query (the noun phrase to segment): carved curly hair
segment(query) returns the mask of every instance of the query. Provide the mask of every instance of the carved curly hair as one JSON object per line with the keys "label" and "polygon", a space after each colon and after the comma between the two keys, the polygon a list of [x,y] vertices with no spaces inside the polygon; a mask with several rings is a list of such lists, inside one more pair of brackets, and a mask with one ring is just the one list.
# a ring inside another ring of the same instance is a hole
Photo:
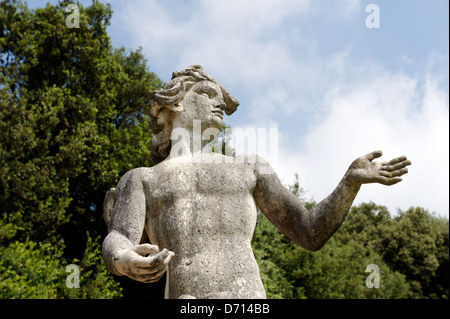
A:
{"label": "carved curly hair", "polygon": [[170,137],[172,129],[172,123],[174,112],[183,112],[183,107],[179,105],[185,95],[193,85],[202,81],[209,81],[218,85],[222,92],[226,106],[224,111],[228,116],[235,112],[239,104],[238,100],[230,95],[228,91],[212,77],[204,72],[202,66],[198,65],[192,65],[184,70],[173,72],[171,81],[166,84],[162,89],[153,92],[150,103],[151,127],[154,134],[151,141],[151,154],[152,160],[156,163],[163,161],[170,153],[171,142]]}

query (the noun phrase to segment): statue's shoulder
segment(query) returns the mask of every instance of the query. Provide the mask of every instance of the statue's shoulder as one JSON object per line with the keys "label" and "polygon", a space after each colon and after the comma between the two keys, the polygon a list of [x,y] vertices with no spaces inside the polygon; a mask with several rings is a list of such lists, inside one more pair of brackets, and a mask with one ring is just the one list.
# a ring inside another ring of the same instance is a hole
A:
{"label": "statue's shoulder", "polygon": [[150,174],[154,171],[154,167],[139,167],[130,170],[123,175],[122,178],[128,179],[131,178],[138,178],[142,176]]}
{"label": "statue's shoulder", "polygon": [[258,154],[252,153],[245,153],[236,157],[236,163],[244,163],[252,170],[254,175],[258,181],[263,180],[267,182],[271,182],[273,180],[277,180],[278,176],[268,161],[263,157]]}
{"label": "statue's shoulder", "polygon": [[121,189],[127,186],[131,186],[133,185],[138,186],[138,185],[143,183],[148,182],[154,179],[153,177],[155,174],[156,167],[155,166],[153,167],[140,167],[132,169],[124,174],[120,179],[117,185],[117,188]]}

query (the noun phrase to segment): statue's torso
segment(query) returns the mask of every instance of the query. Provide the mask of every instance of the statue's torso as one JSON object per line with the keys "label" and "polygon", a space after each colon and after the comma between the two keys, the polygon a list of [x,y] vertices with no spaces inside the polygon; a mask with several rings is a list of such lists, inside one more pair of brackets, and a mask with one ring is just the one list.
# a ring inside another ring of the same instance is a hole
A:
{"label": "statue's torso", "polygon": [[183,294],[201,298],[264,298],[265,294],[259,275],[258,267],[254,258],[250,243],[256,223],[257,213],[252,193],[257,181],[251,164],[226,163],[214,164],[185,162],[176,160],[169,160],[149,169],[143,180],[147,206],[146,230],[152,243],[176,253],[169,266],[169,298],[177,298]]}

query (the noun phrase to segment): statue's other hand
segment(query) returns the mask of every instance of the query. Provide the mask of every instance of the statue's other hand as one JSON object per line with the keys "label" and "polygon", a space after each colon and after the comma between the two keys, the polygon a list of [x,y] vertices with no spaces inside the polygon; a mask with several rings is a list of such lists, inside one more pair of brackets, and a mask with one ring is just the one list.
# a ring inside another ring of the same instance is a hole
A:
{"label": "statue's other hand", "polygon": [[171,251],[165,248],[160,252],[158,246],[149,244],[141,244],[128,249],[124,249],[119,251],[114,258],[114,265],[118,272],[140,282],[149,283],[155,282],[159,280],[167,269],[169,263],[171,259],[175,254]]}
{"label": "statue's other hand", "polygon": [[411,165],[411,161],[407,160],[406,156],[401,156],[393,159],[388,162],[373,162],[374,159],[379,157],[383,154],[381,151],[375,151],[357,159],[351,164],[347,173],[348,182],[359,184],[370,183],[378,183],[386,185],[392,185],[398,183],[403,179],[400,177],[408,172],[406,166]]}

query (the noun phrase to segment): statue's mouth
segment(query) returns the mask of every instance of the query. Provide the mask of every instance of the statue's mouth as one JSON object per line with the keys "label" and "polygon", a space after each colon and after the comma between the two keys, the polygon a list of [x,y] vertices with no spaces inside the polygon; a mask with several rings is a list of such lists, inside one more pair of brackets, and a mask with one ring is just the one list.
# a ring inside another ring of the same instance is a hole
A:
{"label": "statue's mouth", "polygon": [[221,118],[222,120],[223,118],[223,111],[220,109],[216,109],[218,108],[214,109],[213,108],[212,113],[219,115]]}

